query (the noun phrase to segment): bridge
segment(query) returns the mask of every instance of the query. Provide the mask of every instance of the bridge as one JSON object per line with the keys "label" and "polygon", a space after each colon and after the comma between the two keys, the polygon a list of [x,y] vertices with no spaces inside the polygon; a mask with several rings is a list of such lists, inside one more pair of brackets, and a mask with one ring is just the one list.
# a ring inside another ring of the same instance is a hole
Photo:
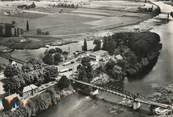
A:
{"label": "bridge", "polygon": [[[116,95],[127,99],[134,100],[134,97],[133,96],[122,93],[115,91],[114,91],[110,89],[104,88],[96,85],[81,81],[74,79],[69,79],[77,83],[85,85],[96,89],[110,93]],[[144,99],[143,97],[141,100],[140,96],[138,97],[137,98],[136,96],[135,101],[138,102],[151,106],[152,105],[153,106],[160,107],[164,109],[171,109],[169,110],[173,111],[173,106],[172,105],[164,104],[148,100],[147,98]]]}
{"label": "bridge", "polygon": [[4,53],[0,52],[0,57],[7,59],[10,61],[14,61],[20,64],[22,64],[27,63],[25,61],[12,57],[10,54],[6,53]]}

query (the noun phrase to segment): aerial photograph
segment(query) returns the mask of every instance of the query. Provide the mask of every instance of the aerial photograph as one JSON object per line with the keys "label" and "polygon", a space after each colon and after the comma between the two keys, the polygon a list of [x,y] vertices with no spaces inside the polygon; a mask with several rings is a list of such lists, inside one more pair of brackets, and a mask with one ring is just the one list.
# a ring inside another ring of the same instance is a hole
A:
{"label": "aerial photograph", "polygon": [[173,0],[0,0],[0,117],[173,117]]}

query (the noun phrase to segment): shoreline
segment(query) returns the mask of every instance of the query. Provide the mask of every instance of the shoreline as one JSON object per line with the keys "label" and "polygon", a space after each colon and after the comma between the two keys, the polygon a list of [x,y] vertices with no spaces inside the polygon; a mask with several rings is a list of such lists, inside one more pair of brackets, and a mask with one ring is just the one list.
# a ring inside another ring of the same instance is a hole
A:
{"label": "shoreline", "polygon": [[[113,26],[117,24],[112,24],[100,27],[98,30],[97,27],[93,27],[96,28],[89,31],[86,31],[84,32],[71,35],[70,37],[66,35],[62,36],[64,35],[57,35],[56,39],[57,38],[61,38],[63,40],[69,40],[69,37],[72,41],[79,41],[80,38],[84,38],[88,35],[86,34],[93,35],[94,35],[98,33],[99,32],[105,31],[108,30],[114,30],[112,29],[116,30],[118,28],[124,28],[126,27],[140,24],[140,23],[145,21],[149,19],[151,19],[157,15],[159,15],[159,7],[155,8],[157,9],[155,9],[150,13],[151,12],[145,13],[149,15],[144,16],[146,15],[139,17],[140,18],[136,21],[138,22],[131,23],[119,24],[117,26]],[[38,37],[38,40],[42,41],[44,41],[40,43],[39,41],[37,42],[36,42],[31,39],[30,42],[31,44],[28,44],[31,46],[27,46],[27,44],[22,43],[18,43],[18,45],[13,45],[13,49],[18,49],[16,50],[25,49],[38,49],[42,47],[46,47],[44,46],[47,45],[52,42],[52,43],[55,42],[54,35],[51,40],[48,42],[47,42],[43,39]],[[32,42],[33,43],[37,43],[37,44],[32,47]],[[7,44],[8,42],[6,44],[7,47],[11,48],[11,46]],[[144,12],[139,12],[137,13],[141,14]],[[79,39],[77,40],[76,40],[76,36]],[[51,35],[47,36],[51,38]],[[3,43],[0,45],[4,45]],[[100,20],[99,18],[98,22]],[[117,16],[112,16],[115,17]],[[131,22],[130,20],[129,22]],[[23,47],[20,47],[21,46]]]}
{"label": "shoreline", "polygon": [[[20,114],[19,113],[18,110],[16,113]],[[47,109],[46,107],[45,111]],[[23,109],[22,107],[21,110]],[[31,116],[26,116],[29,117]],[[31,113],[30,115],[32,115]],[[157,61],[156,60],[156,62],[157,62]],[[20,111],[20,110],[19,109],[19,111]],[[13,114],[14,114],[14,113],[13,112]],[[28,115],[29,115],[29,114],[28,113]],[[33,113],[33,115],[34,115],[34,114]],[[9,115],[9,117],[10,117],[10,116]]]}

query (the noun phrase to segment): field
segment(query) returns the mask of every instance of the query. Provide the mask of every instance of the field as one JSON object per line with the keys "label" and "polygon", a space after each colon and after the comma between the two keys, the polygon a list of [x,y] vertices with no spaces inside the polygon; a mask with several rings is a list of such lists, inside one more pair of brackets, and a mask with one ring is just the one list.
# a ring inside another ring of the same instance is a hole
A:
{"label": "field", "polygon": [[[36,33],[36,29],[40,28],[44,31],[49,31],[51,35],[64,35],[82,33],[97,31],[102,29],[106,29],[114,27],[118,27],[123,25],[136,23],[148,18],[149,14],[141,13],[137,12],[137,8],[142,6],[145,4],[142,2],[135,2],[125,1],[119,0],[121,1],[94,1],[89,4],[90,5],[85,5],[83,6],[85,7],[76,9],[64,8],[62,13],[58,12],[63,8],[54,8],[50,6],[45,7],[41,6],[39,2],[38,3],[36,2],[37,7],[33,9],[27,10],[23,10],[23,12],[13,16],[5,16],[1,15],[0,18],[0,22],[10,22],[14,19],[16,21],[17,25],[25,29],[26,21],[27,20],[29,20],[30,28],[31,29],[30,34],[34,34]],[[11,4],[9,2],[3,2],[4,4],[7,3],[9,7]],[[29,4],[28,1],[27,4]]]}
{"label": "field", "polygon": [[[37,8],[25,9],[17,9],[17,5],[30,4],[33,2],[31,1],[27,1],[0,2],[0,23],[10,23],[15,20],[17,26],[22,28],[26,31],[26,25],[27,19],[29,22],[30,31],[24,33],[25,38],[31,43],[22,43],[18,43],[18,45],[14,45],[13,48],[20,49],[25,49],[23,48],[30,49],[39,48],[48,44],[53,43],[56,41],[65,40],[65,39],[70,40],[80,40],[84,38],[94,34],[101,33],[105,34],[104,32],[105,30],[114,29],[119,30],[119,28],[131,25],[136,24],[145,20],[153,16],[149,13],[143,13],[138,11],[138,7],[144,7],[149,8],[153,6],[149,3],[119,0],[111,0],[107,1],[102,0],[98,1],[92,1],[86,4],[79,8],[62,8],[56,7],[57,2],[45,1],[35,2]],[[37,35],[37,29],[41,29],[42,32],[49,32],[49,36]],[[8,44],[8,40],[0,39],[0,45],[4,45],[4,41],[6,43],[5,45],[9,47]],[[10,16],[5,14],[10,12]]]}

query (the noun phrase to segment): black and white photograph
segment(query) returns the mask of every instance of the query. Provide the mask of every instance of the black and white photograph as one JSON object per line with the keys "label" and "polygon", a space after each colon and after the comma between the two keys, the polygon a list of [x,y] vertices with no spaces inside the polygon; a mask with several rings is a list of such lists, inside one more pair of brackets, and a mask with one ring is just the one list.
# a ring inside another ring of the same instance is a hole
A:
{"label": "black and white photograph", "polygon": [[0,117],[173,117],[173,0],[0,0]]}

